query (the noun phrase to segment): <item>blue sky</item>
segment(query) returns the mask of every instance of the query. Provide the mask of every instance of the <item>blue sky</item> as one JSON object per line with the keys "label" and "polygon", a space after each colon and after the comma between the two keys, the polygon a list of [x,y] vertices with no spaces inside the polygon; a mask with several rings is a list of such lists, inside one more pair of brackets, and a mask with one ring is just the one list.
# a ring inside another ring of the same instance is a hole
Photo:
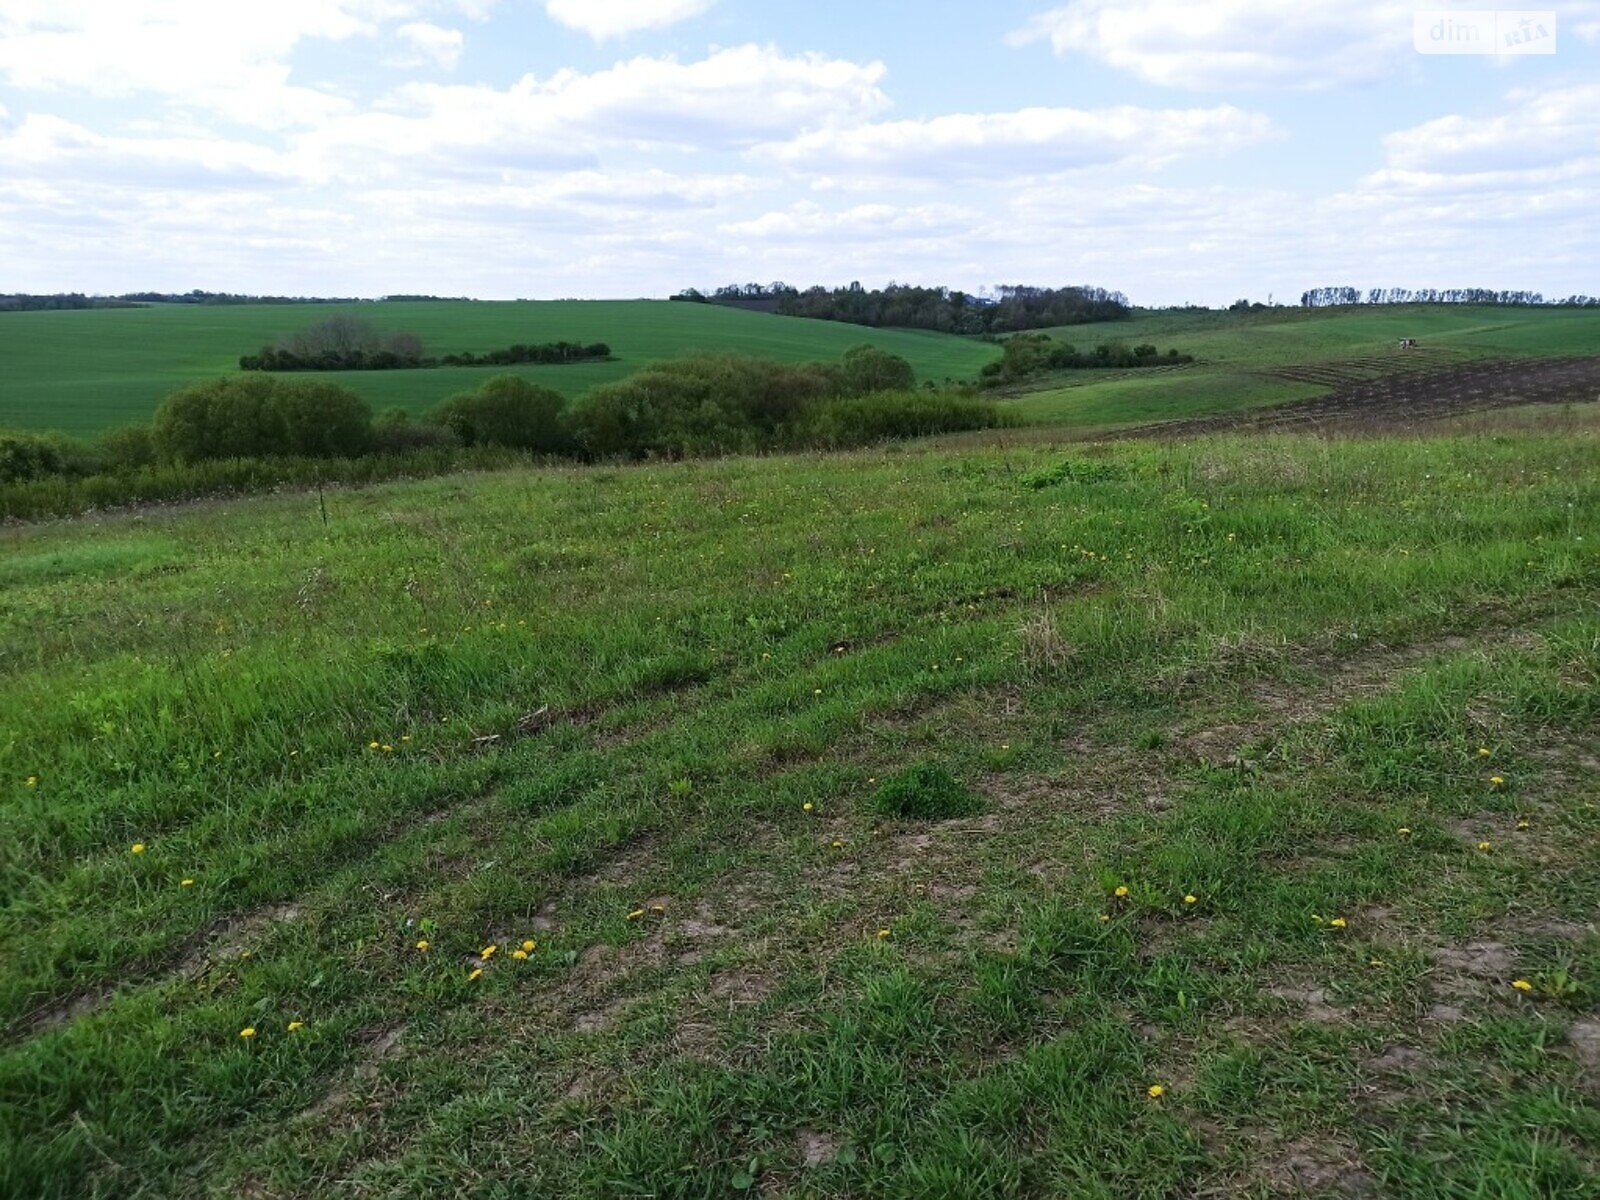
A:
{"label": "blue sky", "polygon": [[937,282],[972,289],[1012,282],[1104,284],[1147,304],[1289,298],[1316,284],[1527,287],[1555,294],[1600,291],[1600,0],[1562,0],[1553,12],[1556,54],[1433,56],[1413,48],[1413,6],[1385,0],[999,0],[987,4],[872,0],[227,0],[0,0],[0,291],[206,289],[305,294],[441,293],[489,297],[636,296],[740,280]]}

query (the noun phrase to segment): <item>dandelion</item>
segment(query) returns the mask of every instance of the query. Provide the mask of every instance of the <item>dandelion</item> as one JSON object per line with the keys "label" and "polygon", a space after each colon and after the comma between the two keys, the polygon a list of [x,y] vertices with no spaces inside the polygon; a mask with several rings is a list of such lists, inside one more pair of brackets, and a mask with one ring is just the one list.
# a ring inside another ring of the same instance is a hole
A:
{"label": "dandelion", "polygon": [[132,854],[139,855],[145,853],[146,849],[146,845],[140,841],[131,845],[130,851]]}
{"label": "dandelion", "polygon": [[242,1039],[247,1040],[253,1039],[258,1031],[252,1026],[248,1026],[239,1031],[238,1037]]}
{"label": "dandelion", "polygon": [[492,959],[499,947],[495,944],[491,944],[483,948],[480,954],[480,958],[485,961]]}
{"label": "dandelion", "polygon": [[806,813],[810,813],[814,811],[814,804],[809,801],[802,804],[802,811]]}
{"label": "dandelion", "polygon": [[469,973],[468,980],[469,982],[473,982],[479,979],[484,973],[483,968],[479,967],[480,968],[475,968]]}
{"label": "dandelion", "polygon": [[1504,787],[1506,781],[1501,775],[1494,775],[1489,780],[1491,787],[1496,788],[1500,788]]}
{"label": "dandelion", "polygon": [[30,775],[26,780],[26,786],[29,788],[34,788],[37,786],[38,780],[37,776]]}
{"label": "dandelion", "polygon": [[1403,838],[1411,836],[1412,832],[1412,829],[1408,827],[1400,827],[1397,831],[1398,835]]}
{"label": "dandelion", "polygon": [[369,749],[375,750],[379,748],[380,743],[376,741],[369,741]]}
{"label": "dandelion", "polygon": [[526,961],[529,956],[527,952],[519,948],[512,952],[511,957],[518,961]]}
{"label": "dandelion", "polygon": [[1525,979],[1517,979],[1512,982],[1511,986],[1518,991],[1525,993],[1530,993],[1534,990],[1531,982]]}
{"label": "dandelion", "polygon": [[393,745],[389,744],[384,744],[381,748],[384,753],[392,753],[394,749]]}
{"label": "dandelion", "polygon": [[430,948],[430,942],[426,939],[420,939],[415,944],[415,949],[421,953],[427,953]]}
{"label": "dandelion", "polygon": [[631,921],[636,921],[645,916],[645,909],[639,908],[627,913],[626,920]]}
{"label": "dandelion", "polygon": [[1325,919],[1319,914],[1314,912],[1309,916],[1313,923],[1320,925],[1325,923]]}
{"label": "dandelion", "polygon": [[1198,899],[1196,895],[1191,893],[1184,896],[1184,903],[1187,905],[1192,905],[1196,904]]}
{"label": "dandelion", "polygon": [[1328,922],[1331,928],[1342,929],[1347,928],[1347,920],[1341,917],[1337,917]]}
{"label": "dandelion", "polygon": [[1111,919],[1110,914],[1101,912],[1099,915],[1099,921],[1102,923],[1108,923]]}
{"label": "dandelion", "polygon": [[1375,957],[1370,959],[1368,964],[1370,968],[1378,969],[1384,967],[1384,960]]}
{"label": "dandelion", "polygon": [[1160,1099],[1165,1093],[1165,1089],[1163,1085],[1159,1084],[1153,1084],[1146,1090],[1149,1097],[1153,1099]]}
{"label": "dandelion", "polygon": [[888,928],[880,928],[877,933],[878,939],[888,939],[891,935],[891,930]]}
{"label": "dandelion", "polygon": [[822,695],[822,689],[817,687],[814,691],[814,695]]}
{"label": "dandelion", "polygon": [[1478,756],[1482,758],[1490,757],[1492,753],[1490,749],[1486,747],[1479,747],[1477,751]]}
{"label": "dandelion", "polygon": [[846,843],[841,839],[834,839],[831,843],[831,847],[834,849],[843,849]]}
{"label": "dandelion", "polygon": [[522,942],[521,949],[526,952],[531,953],[536,949],[537,945],[536,941],[529,939]]}
{"label": "dandelion", "polygon": [[1118,885],[1114,891],[1114,896],[1118,898],[1127,898],[1130,893],[1129,888],[1125,885]]}
{"label": "dandelion", "polygon": [[1492,849],[1492,843],[1487,840],[1478,842],[1477,847],[1477,851],[1484,853],[1489,853]]}
{"label": "dandelion", "polygon": [[663,914],[666,910],[666,905],[662,903],[658,903],[650,906],[650,911],[655,914]]}
{"label": "dandelion", "polygon": [[180,886],[185,888],[194,886],[195,882],[194,878],[183,878],[180,882]]}
{"label": "dandelion", "polygon": [[297,1020],[293,1020],[287,1023],[287,1032],[294,1033],[299,1031],[304,1028],[304,1022]]}
{"label": "dandelion", "polygon": [[1519,819],[1516,825],[1516,829],[1521,830],[1526,830],[1531,828],[1531,820],[1525,819]]}

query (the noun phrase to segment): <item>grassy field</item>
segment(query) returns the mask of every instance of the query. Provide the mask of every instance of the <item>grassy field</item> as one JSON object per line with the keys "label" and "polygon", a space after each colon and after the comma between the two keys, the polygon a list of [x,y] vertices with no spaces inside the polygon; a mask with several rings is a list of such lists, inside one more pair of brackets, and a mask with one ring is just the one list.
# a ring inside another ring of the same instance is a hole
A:
{"label": "grassy field", "polygon": [[[416,332],[434,355],[561,340],[610,343],[616,362],[509,369],[570,396],[638,369],[650,361],[698,350],[733,351],[786,361],[834,360],[855,344],[870,343],[907,357],[923,380],[970,379],[997,353],[991,345],[945,335],[903,330],[871,330],[843,324],[781,317],[713,306],[655,301],[572,301],[568,302],[405,302],[359,305],[210,307],[166,306],[138,309],[0,314],[0,427],[60,429],[80,435],[147,420],[161,398],[189,381],[235,371],[239,356],[332,313],[355,312],[384,329]],[[380,409],[398,405],[418,413],[509,368],[444,368],[420,371],[330,373],[319,376],[351,388]]]}
{"label": "grassy field", "polygon": [[0,881],[0,1193],[9,1196],[1252,1196],[1561,1197],[1600,1194],[1600,939],[1595,926],[1600,885],[1600,419],[1584,408],[1478,417],[1452,434],[1412,439],[1221,438],[1181,444],[1051,445],[1041,429],[845,456],[499,473],[328,494],[260,498],[0,530]]}
{"label": "grassy field", "polygon": [[[1127,343],[1152,342],[1163,350],[1173,346],[1200,360],[1191,366],[1153,372],[1065,373],[1017,400],[1017,406],[1030,420],[1083,427],[1109,427],[1215,414],[1309,398],[1343,382],[1358,383],[1397,370],[1459,366],[1478,359],[1600,354],[1600,311],[1431,305],[1334,312],[1294,309],[1238,314],[1213,312],[1148,314],[1118,325],[1056,329],[1051,334],[1087,350],[1111,333]],[[1395,345],[1401,337],[1416,337],[1420,350],[1401,354]]]}

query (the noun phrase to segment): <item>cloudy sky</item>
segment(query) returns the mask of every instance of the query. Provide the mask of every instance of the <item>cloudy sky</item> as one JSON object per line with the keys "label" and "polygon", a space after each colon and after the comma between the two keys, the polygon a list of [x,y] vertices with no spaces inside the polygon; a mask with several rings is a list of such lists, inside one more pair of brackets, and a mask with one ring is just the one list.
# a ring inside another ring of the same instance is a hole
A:
{"label": "cloudy sky", "polygon": [[355,295],[419,292],[487,297],[639,296],[736,281],[1101,284],[1147,304],[1289,298],[1316,284],[1515,287],[1600,293],[1600,0],[1557,0],[1553,56],[1419,55],[1410,4],[1356,0],[805,0],[0,0],[0,291],[164,289]]}

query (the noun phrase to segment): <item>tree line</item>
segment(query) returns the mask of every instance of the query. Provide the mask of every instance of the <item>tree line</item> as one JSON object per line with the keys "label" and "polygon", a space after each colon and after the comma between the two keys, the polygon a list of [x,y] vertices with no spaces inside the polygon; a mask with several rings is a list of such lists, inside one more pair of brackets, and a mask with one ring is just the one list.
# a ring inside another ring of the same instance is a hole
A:
{"label": "tree line", "polygon": [[445,366],[504,366],[534,364],[554,364],[609,360],[612,356],[608,343],[585,344],[563,341],[540,344],[520,344],[484,353],[454,353],[439,357],[428,356],[418,335],[407,332],[384,333],[363,318],[341,314],[315,323],[262,348],[257,354],[241,356],[239,363],[241,370],[275,372],[423,369]]}
{"label": "tree line", "polygon": [[1154,344],[1142,343],[1130,347],[1116,341],[1101,343],[1090,352],[1081,352],[1071,345],[1041,333],[1021,333],[1002,342],[1002,357],[985,365],[980,372],[980,381],[986,386],[998,386],[1016,382],[1052,370],[1101,369],[1125,369],[1184,364],[1194,361],[1192,356],[1170,349],[1163,355]]}
{"label": "tree line", "polygon": [[1576,294],[1560,299],[1547,299],[1542,293],[1534,291],[1473,288],[1432,289],[1374,288],[1366,290],[1345,286],[1312,288],[1302,294],[1301,305],[1308,308],[1363,305],[1432,304],[1464,304],[1518,306],[1600,307],[1600,297]]}
{"label": "tree line", "polygon": [[802,290],[781,282],[727,285],[707,294],[691,288],[671,297],[676,301],[726,304],[766,308],[783,315],[838,321],[872,327],[903,327],[972,335],[994,335],[1025,330],[1125,319],[1132,310],[1124,294],[1093,286],[1059,287],[1001,286],[994,296],[981,296],[943,287],[926,287],[892,283],[881,289],[865,289],[859,282],[833,289],[817,286]]}

